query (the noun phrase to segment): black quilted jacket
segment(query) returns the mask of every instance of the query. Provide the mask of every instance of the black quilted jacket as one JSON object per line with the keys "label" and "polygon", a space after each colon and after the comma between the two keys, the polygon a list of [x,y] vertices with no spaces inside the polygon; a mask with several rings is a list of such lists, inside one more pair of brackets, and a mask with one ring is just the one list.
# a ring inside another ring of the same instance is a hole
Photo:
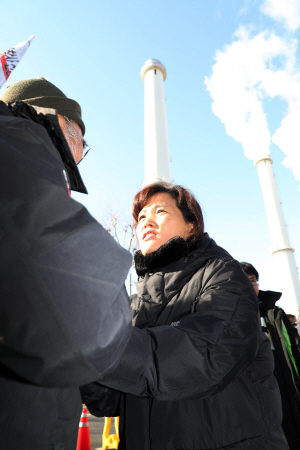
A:
{"label": "black quilted jacket", "polygon": [[132,299],[133,322],[135,326],[128,345],[119,362],[118,366],[99,380],[102,384],[93,384],[82,388],[83,398],[94,415],[120,415],[120,450],[198,450],[202,449],[251,450],[284,450],[288,448],[280,427],[281,415],[279,391],[273,375],[273,359],[268,339],[260,330],[257,298],[250,282],[238,263],[206,234],[203,241],[197,250],[188,253],[182,238],[174,238],[150,256],[136,258],[137,269],[140,276],[137,286],[137,293]]}
{"label": "black quilted jacket", "polygon": [[[132,329],[129,302],[123,285],[131,262],[131,255],[120,247],[83,206],[70,198],[66,182],[66,172],[72,185],[82,190],[84,186],[75,167],[68,148],[63,149],[67,144],[62,134],[54,111],[45,111],[38,117],[34,108],[22,103],[19,110],[12,108],[17,117],[0,101],[0,278],[0,450],[51,450],[55,449],[75,450],[81,405],[78,386],[94,380],[118,359],[125,347]],[[52,138],[38,120],[47,121]]]}

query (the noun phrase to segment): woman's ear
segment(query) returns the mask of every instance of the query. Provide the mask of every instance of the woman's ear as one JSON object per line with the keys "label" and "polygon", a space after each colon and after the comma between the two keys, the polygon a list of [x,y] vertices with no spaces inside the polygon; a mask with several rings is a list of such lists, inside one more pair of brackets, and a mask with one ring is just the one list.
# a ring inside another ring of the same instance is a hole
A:
{"label": "woman's ear", "polygon": [[189,223],[189,228],[186,236],[186,240],[193,234],[194,230],[194,225],[193,223]]}

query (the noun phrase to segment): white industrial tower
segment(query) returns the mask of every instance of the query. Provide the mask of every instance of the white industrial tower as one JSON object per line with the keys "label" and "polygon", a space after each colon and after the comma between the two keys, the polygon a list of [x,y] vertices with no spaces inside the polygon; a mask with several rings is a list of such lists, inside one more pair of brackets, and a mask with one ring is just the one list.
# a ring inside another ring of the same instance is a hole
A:
{"label": "white industrial tower", "polygon": [[276,268],[276,274],[273,276],[278,278],[278,284],[284,296],[284,302],[282,305],[286,313],[289,313],[298,316],[300,305],[300,284],[293,252],[295,250],[291,248],[283,216],[280,202],[272,168],[272,160],[268,154],[267,156],[256,161],[255,165],[258,171],[267,217],[271,240],[273,260]]}
{"label": "white industrial tower", "polygon": [[[148,59],[141,70],[141,77],[144,83],[144,131],[145,173],[144,186],[157,181],[164,181],[171,182],[171,175],[166,114],[165,100],[163,83],[166,78],[166,70],[162,63],[155,59]],[[272,161],[269,155],[265,155],[255,162],[259,177],[270,231],[272,250],[275,265],[278,284],[284,296],[284,308],[287,313],[298,315],[300,306],[300,284],[294,257],[284,221],[272,167]]]}
{"label": "white industrial tower", "polygon": [[166,111],[165,103],[164,88],[163,83],[166,78],[166,70],[162,63],[155,59],[148,59],[141,70],[141,77],[144,83],[144,144],[145,166],[145,173],[144,186],[157,181],[162,181],[171,182],[171,173],[169,152]]}

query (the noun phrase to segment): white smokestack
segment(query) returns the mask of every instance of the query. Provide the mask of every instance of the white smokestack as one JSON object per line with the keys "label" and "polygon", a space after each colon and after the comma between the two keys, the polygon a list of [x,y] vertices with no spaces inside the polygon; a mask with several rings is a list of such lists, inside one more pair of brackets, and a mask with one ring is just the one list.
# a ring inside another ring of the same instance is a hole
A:
{"label": "white smokestack", "polygon": [[269,148],[271,137],[262,101],[266,97],[273,98],[277,96],[287,101],[288,106],[287,115],[281,122],[281,126],[272,137],[273,142],[277,144],[286,155],[284,165],[291,168],[296,178],[300,180],[299,150],[300,135],[298,126],[293,125],[300,122],[300,77],[295,67],[297,43],[296,39],[285,40],[270,32],[262,32],[251,38],[248,29],[240,28],[236,34],[236,40],[222,52],[218,52],[211,77],[206,79],[206,85],[213,99],[212,110],[220,119],[224,123],[227,133],[243,145],[245,156],[252,160],[257,168],[263,195],[269,225],[274,263],[278,265],[277,278],[281,284],[281,289],[284,295],[284,308],[297,315],[300,304],[300,285],[292,249],[290,245],[283,217],[273,174]]}
{"label": "white smokestack", "polygon": [[155,59],[148,59],[141,70],[141,77],[144,83],[144,143],[145,165],[145,175],[144,186],[157,181],[162,181],[171,182],[171,173],[169,152],[166,111],[165,103],[164,88],[163,83],[166,78],[166,70],[162,63]]}
{"label": "white smokestack", "polygon": [[280,280],[279,284],[282,284],[282,291],[284,294],[284,307],[285,311],[290,311],[297,316],[300,306],[300,284],[293,253],[294,251],[290,244],[283,216],[280,202],[272,168],[272,161],[269,157],[260,160],[255,164],[257,168],[262,191],[269,229],[271,239],[273,259],[277,276]]}

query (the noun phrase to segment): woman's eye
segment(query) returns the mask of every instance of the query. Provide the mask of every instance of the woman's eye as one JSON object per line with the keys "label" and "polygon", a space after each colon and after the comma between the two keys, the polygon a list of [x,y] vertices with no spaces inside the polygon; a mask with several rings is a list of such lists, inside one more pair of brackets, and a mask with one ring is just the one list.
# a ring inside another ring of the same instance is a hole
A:
{"label": "woman's eye", "polygon": [[140,215],[142,216],[139,216],[138,220],[139,222],[144,218],[146,217],[144,215]]}
{"label": "woman's eye", "polygon": [[156,211],[158,212],[156,213],[165,212],[165,210],[161,209],[160,209]]}

